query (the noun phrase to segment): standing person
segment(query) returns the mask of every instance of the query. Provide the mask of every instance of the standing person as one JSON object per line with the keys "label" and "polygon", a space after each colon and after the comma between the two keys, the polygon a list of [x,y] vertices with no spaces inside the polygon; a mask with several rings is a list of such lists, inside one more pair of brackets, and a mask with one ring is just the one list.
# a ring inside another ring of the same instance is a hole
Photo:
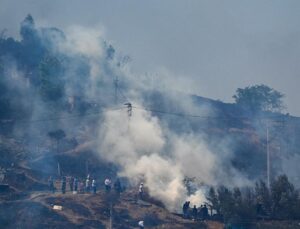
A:
{"label": "standing person", "polygon": [[193,216],[193,220],[196,221],[197,219],[197,212],[198,214],[197,209],[195,204],[192,211]]}
{"label": "standing person", "polygon": [[78,190],[78,179],[76,178],[74,178],[73,185],[73,189],[76,193]]}
{"label": "standing person", "polygon": [[69,183],[70,191],[73,192],[73,190],[74,178],[71,176],[69,180]]}
{"label": "standing person", "polygon": [[81,181],[79,183],[79,191],[80,193],[84,193],[84,183],[85,182]]}
{"label": "standing person", "polygon": [[203,211],[203,220],[209,219],[208,218],[209,215],[208,214],[208,209],[206,205],[207,204],[204,204]]}
{"label": "standing person", "polygon": [[96,194],[96,181],[94,178],[92,181],[92,189],[94,194]]}
{"label": "standing person", "polygon": [[120,194],[121,190],[122,192],[121,184],[119,179],[117,179],[114,183],[114,188],[117,193]]}
{"label": "standing person", "polygon": [[104,182],[105,186],[106,193],[107,191],[108,193],[111,189],[111,180],[108,178],[106,178]]}
{"label": "standing person", "polygon": [[200,220],[203,220],[203,205],[201,205],[199,209],[199,216]]}
{"label": "standing person", "polygon": [[138,223],[139,229],[144,229],[144,221],[139,221]]}
{"label": "standing person", "polygon": [[139,198],[142,199],[143,199],[144,189],[143,183],[140,183],[139,190]]}
{"label": "standing person", "polygon": [[187,218],[187,200],[183,205],[182,210],[183,214],[183,218]]}
{"label": "standing person", "polygon": [[190,208],[189,205],[190,207],[190,201],[187,201],[187,210],[186,215],[187,213],[187,218],[191,217],[190,216],[190,210],[189,212]]}
{"label": "standing person", "polygon": [[49,189],[53,194],[55,192],[54,181],[51,175],[48,180]]}
{"label": "standing person", "polygon": [[86,192],[89,193],[90,191],[90,181],[89,177],[87,177],[85,185]]}
{"label": "standing person", "polygon": [[62,194],[65,194],[66,192],[66,178],[64,175],[62,178],[62,187],[61,185]]}

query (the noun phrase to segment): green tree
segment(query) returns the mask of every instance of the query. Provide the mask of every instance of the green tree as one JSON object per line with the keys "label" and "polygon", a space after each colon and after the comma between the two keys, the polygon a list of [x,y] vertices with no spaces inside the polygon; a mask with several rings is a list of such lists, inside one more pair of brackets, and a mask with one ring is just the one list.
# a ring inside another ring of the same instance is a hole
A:
{"label": "green tree", "polygon": [[265,85],[255,85],[253,86],[249,86],[245,88],[239,88],[236,90],[236,94],[232,96],[234,98],[237,105],[241,106],[254,113],[256,113],[262,111],[267,111],[280,112],[284,109],[284,105],[282,100],[284,96],[283,94],[277,91],[276,90]]}
{"label": "green tree", "polygon": [[255,187],[255,193],[257,209],[257,213],[260,215],[269,215],[271,212],[271,199],[270,192],[265,182],[261,180],[262,181],[256,182]]}
{"label": "green tree", "polygon": [[235,206],[233,194],[231,190],[224,186],[220,186],[217,190],[220,207],[220,211],[222,216],[223,214],[224,222],[226,223],[231,222],[235,216],[235,210],[234,206]]}
{"label": "green tree", "polygon": [[295,219],[300,217],[299,212],[299,195],[298,191],[294,188],[293,184],[289,182],[288,177],[285,175],[281,175],[274,180],[271,185],[272,210],[272,214],[274,218],[281,219]]}
{"label": "green tree", "polygon": [[219,216],[221,214],[220,211],[220,205],[218,197],[216,191],[215,191],[214,187],[210,187],[207,197],[207,200],[210,202],[209,207],[212,209],[210,210],[215,210]]}

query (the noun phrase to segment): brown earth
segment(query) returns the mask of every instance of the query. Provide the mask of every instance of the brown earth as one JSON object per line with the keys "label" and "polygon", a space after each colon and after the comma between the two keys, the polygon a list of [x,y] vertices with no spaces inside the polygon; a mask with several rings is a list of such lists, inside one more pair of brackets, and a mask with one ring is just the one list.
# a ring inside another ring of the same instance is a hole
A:
{"label": "brown earth", "polygon": [[[55,194],[44,192],[32,192],[25,196],[18,197],[11,200],[2,200],[0,203],[0,222],[1,228],[57,228],[110,228],[110,213],[112,208],[112,226],[117,229],[136,228],[139,220],[144,220],[146,228],[159,228],[172,229],[195,228],[199,229],[203,228],[219,229],[224,228],[222,224],[215,222],[203,222],[184,219],[180,216],[169,212],[164,208],[151,203],[137,200],[133,192],[127,191],[119,197],[114,194],[108,194],[103,191],[101,191],[96,194],[75,194],[69,193],[65,194],[55,193]],[[62,210],[53,210],[54,205],[62,206]]]}

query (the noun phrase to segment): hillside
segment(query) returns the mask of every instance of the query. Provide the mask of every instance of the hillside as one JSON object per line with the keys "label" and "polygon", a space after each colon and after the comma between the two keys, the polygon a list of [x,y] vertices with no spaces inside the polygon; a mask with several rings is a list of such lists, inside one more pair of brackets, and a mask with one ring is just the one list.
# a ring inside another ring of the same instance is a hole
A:
{"label": "hillside", "polygon": [[[172,90],[163,79],[156,85],[150,85],[151,78],[136,75],[130,71],[129,57],[120,54],[99,32],[78,28],[65,32],[53,27],[37,27],[32,16],[28,15],[20,24],[20,40],[1,34],[0,41],[0,224],[5,228],[108,228],[112,219],[114,228],[136,228],[139,220],[144,220],[147,228],[223,228],[223,222],[236,224],[252,228],[295,228],[300,215],[298,210],[300,179],[298,171],[300,160],[300,118],[285,114],[268,111],[255,112],[237,104],[228,103]],[[48,180],[51,175],[56,181],[56,186],[59,191],[62,177],[75,177],[84,182],[89,174],[98,184],[99,194],[72,194],[68,190],[66,195],[48,193]],[[195,221],[181,217],[182,204],[188,200],[198,207],[204,203],[209,205],[214,221]],[[126,189],[119,199],[104,192],[103,181],[109,177],[114,181],[119,178]],[[144,202],[136,199],[138,184],[145,182],[147,198]],[[63,206],[61,211],[53,209],[53,205]],[[265,186],[269,177],[270,187]],[[261,186],[254,186],[261,179]],[[214,187],[217,193],[210,192]]]}
{"label": "hillside", "polygon": [[[110,206],[107,194],[102,191],[96,195],[88,194],[80,194],[76,195],[72,194],[48,194],[40,192],[33,192],[26,197],[19,200],[2,202],[0,207],[1,215],[1,222],[2,228],[80,228],[110,228]],[[162,208],[152,204],[147,203],[145,204],[136,202],[135,196],[129,192],[122,194],[119,200],[113,205],[112,220],[113,228],[137,228],[137,224],[139,220],[143,219],[147,228],[222,228],[220,224],[211,222],[207,223],[195,222],[183,219],[179,216],[174,215]],[[53,205],[58,205],[62,206],[62,210],[53,210]]]}

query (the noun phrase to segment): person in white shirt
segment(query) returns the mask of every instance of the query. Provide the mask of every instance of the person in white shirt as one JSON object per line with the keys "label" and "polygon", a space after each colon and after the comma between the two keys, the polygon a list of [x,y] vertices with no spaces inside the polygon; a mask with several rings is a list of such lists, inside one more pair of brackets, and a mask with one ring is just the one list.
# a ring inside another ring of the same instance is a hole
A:
{"label": "person in white shirt", "polygon": [[144,188],[144,187],[143,183],[140,183],[139,190],[139,198],[142,199],[143,198]]}
{"label": "person in white shirt", "polygon": [[96,181],[94,178],[92,181],[92,189],[94,194],[96,194]]}
{"label": "person in white shirt", "polygon": [[111,189],[111,180],[108,178],[106,178],[104,182],[105,186],[106,193],[107,191],[108,193]]}
{"label": "person in white shirt", "polygon": [[138,225],[140,229],[144,229],[144,221],[140,221],[139,220]]}

